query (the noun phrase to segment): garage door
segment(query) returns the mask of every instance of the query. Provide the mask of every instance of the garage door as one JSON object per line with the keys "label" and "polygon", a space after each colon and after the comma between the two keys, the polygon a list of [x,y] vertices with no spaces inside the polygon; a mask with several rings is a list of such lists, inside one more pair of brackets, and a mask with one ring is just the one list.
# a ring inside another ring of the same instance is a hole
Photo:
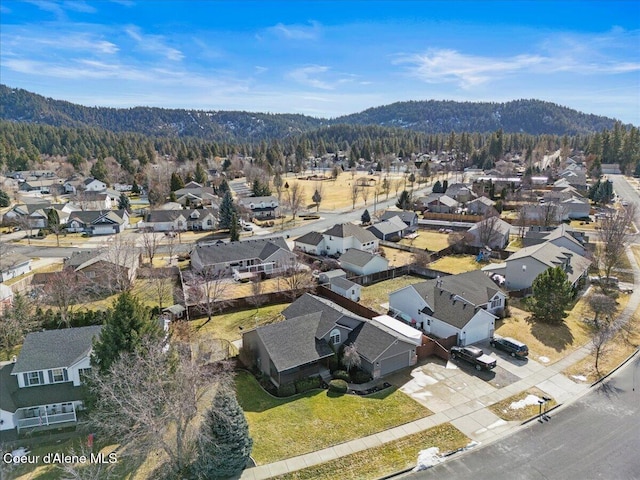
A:
{"label": "garage door", "polygon": [[380,375],[383,376],[396,371],[409,365],[409,352],[403,352],[403,353],[390,357],[380,361]]}
{"label": "garage door", "polygon": [[465,328],[466,335],[463,341],[463,345],[468,345],[485,340],[489,337],[488,325],[475,325],[477,326],[469,327]]}
{"label": "garage door", "polygon": [[108,226],[95,226],[93,230],[93,234],[96,235],[114,234],[114,227],[110,225]]}

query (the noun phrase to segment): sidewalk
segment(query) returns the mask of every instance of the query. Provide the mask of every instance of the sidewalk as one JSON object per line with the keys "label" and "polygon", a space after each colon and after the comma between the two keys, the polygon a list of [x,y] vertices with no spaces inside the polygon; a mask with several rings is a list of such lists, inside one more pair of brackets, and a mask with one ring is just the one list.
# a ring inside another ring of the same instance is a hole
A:
{"label": "sidewalk", "polygon": [[[299,456],[245,470],[241,476],[241,480],[261,480],[299,470],[384,444],[444,423],[450,423],[472,440],[481,443],[492,442],[523,427],[521,422],[508,422],[500,418],[488,409],[489,406],[528,389],[536,387],[552,396],[560,405],[580,396],[589,390],[590,385],[585,383],[576,383],[561,373],[567,368],[588,356],[590,352],[588,346],[584,346],[551,365],[540,368],[524,368],[524,375],[517,381],[502,388],[495,389],[491,393],[467,396],[463,403],[455,404],[451,401],[445,406],[439,398],[441,407],[433,415],[372,435]],[[620,316],[623,321],[629,320],[640,304],[640,289],[636,288],[627,306]],[[636,263],[632,253],[629,248],[627,252],[635,274],[636,286],[640,278],[640,268]]]}

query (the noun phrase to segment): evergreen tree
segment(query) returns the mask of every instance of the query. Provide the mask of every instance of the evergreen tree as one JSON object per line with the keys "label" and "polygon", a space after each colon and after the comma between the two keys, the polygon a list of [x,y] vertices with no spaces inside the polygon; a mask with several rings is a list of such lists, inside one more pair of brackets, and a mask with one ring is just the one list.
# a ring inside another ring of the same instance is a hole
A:
{"label": "evergreen tree", "polygon": [[230,191],[227,190],[224,194],[220,205],[219,214],[219,222],[220,228],[225,229],[229,229],[233,223],[233,217],[236,213],[236,210]]}
{"label": "evergreen tree", "polygon": [[533,283],[532,312],[535,318],[545,323],[554,324],[560,324],[567,315],[565,311],[569,306],[573,295],[571,283],[568,280],[567,275],[561,267],[549,268],[537,276]]}
{"label": "evergreen tree", "polygon": [[225,193],[230,191],[230,188],[226,179],[223,178],[218,187],[218,195],[222,197]]}
{"label": "evergreen tree", "polygon": [[106,165],[103,159],[98,159],[92,167],[90,172],[92,176],[96,179],[106,183],[107,181],[108,174],[107,170]]}
{"label": "evergreen tree", "polygon": [[442,184],[442,193],[446,193],[446,192],[448,188],[448,180],[445,179]]}
{"label": "evergreen tree", "polygon": [[239,241],[240,237],[240,234],[237,214],[234,212],[232,215],[231,219],[231,223],[229,227],[230,241],[234,242],[235,241]]}
{"label": "evergreen tree", "polygon": [[435,182],[432,189],[433,193],[444,193],[441,182],[439,180]]}
{"label": "evergreen tree", "polygon": [[403,190],[400,195],[397,202],[396,203],[396,207],[401,209],[403,210],[407,210],[411,209],[413,202],[412,196],[410,192],[406,190]]}
{"label": "evergreen tree", "polygon": [[134,179],[132,186],[131,193],[136,195],[140,194],[140,189],[138,185]]}
{"label": "evergreen tree", "polygon": [[262,182],[258,179],[255,179],[252,186],[252,194],[256,197],[267,196],[271,195],[271,191],[268,184]]}
{"label": "evergreen tree", "polygon": [[143,338],[147,335],[157,336],[159,339],[162,334],[158,323],[152,316],[151,311],[129,292],[118,295],[114,308],[109,311],[99,337],[94,342],[91,360],[92,365],[98,368],[102,374],[107,373],[112,364],[119,356],[121,352],[132,352],[140,346]]}
{"label": "evergreen tree", "polygon": [[212,407],[206,413],[200,432],[198,444],[198,457],[193,466],[193,471],[197,478],[209,480],[224,479],[239,475],[247,465],[252,450],[253,442],[249,435],[249,428],[243,411],[236,398],[235,392],[230,387],[221,387],[215,394]]}
{"label": "evergreen tree", "polygon": [[200,162],[197,162],[195,172],[195,177],[194,177],[196,182],[202,185],[205,185],[207,181],[208,177],[207,173],[204,168]]}
{"label": "evergreen tree", "polygon": [[362,224],[369,224],[371,221],[371,217],[369,212],[368,209],[365,209],[361,217],[361,220]]}
{"label": "evergreen tree", "polygon": [[182,189],[184,186],[184,182],[180,175],[176,172],[173,172],[171,176],[170,187],[170,191],[176,191]]}
{"label": "evergreen tree", "polygon": [[312,197],[312,201],[314,202],[316,206],[317,212],[319,211],[319,207],[322,200],[322,196],[319,190],[317,189],[316,189]]}
{"label": "evergreen tree", "polygon": [[0,207],[7,207],[11,204],[10,198],[8,194],[2,190],[0,190]]}
{"label": "evergreen tree", "polygon": [[131,204],[129,198],[125,193],[121,193],[118,200],[118,209],[122,210],[126,210],[128,213],[130,210]]}

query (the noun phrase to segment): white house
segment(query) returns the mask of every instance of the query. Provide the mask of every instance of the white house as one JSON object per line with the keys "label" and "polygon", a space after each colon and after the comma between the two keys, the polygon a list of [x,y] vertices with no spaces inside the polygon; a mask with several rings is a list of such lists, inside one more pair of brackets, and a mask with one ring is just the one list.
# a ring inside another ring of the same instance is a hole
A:
{"label": "white house", "polygon": [[0,397],[0,430],[23,429],[34,428],[52,425],[70,425],[77,422],[77,411],[83,409],[84,392],[82,386],[84,376],[91,370],[90,359],[93,339],[99,335],[102,326],[89,326],[31,333],[26,336],[19,357],[15,363],[4,365],[0,370],[0,379],[3,391]]}
{"label": "white house", "polygon": [[550,242],[556,246],[568,249],[577,254],[582,256],[586,256],[586,245],[590,239],[583,232],[574,230],[565,224],[562,224],[552,230],[544,227],[537,227],[533,226],[528,229],[523,239],[524,246],[527,247],[538,245],[545,242]]}
{"label": "white house", "polygon": [[369,252],[353,248],[351,248],[342,255],[339,260],[341,268],[357,275],[368,275],[380,272],[388,269],[389,261],[385,258],[379,255],[373,254]]}
{"label": "white house", "polygon": [[467,210],[470,214],[479,215],[484,215],[493,210],[496,202],[485,196],[481,196],[467,203]]}
{"label": "white house", "polygon": [[511,227],[511,225],[498,217],[489,217],[473,225],[467,232],[467,243],[472,246],[482,248],[487,246],[493,249],[503,249],[508,245]]}
{"label": "white house", "polygon": [[183,231],[191,230],[202,231],[207,231],[214,230],[217,222],[214,212],[210,209],[180,209],[176,210],[154,210],[149,212],[142,227],[158,232]]}
{"label": "white house", "polygon": [[360,285],[345,278],[340,276],[333,278],[329,281],[330,290],[351,300],[357,302],[360,300],[361,296],[361,285]]}
{"label": "white house", "polygon": [[258,219],[271,219],[276,218],[276,211],[279,206],[278,199],[273,196],[262,196],[260,197],[250,197],[238,199],[237,204],[249,211],[251,216]]}
{"label": "white house", "polygon": [[350,223],[344,223],[342,224],[337,224],[322,233],[314,232],[310,232],[294,240],[295,247],[307,253],[318,255],[338,255],[343,253],[352,248],[373,252],[377,250],[379,245],[379,241],[372,233],[357,225]]}
{"label": "white house", "polygon": [[586,277],[591,261],[567,248],[557,246],[549,241],[535,245],[523,248],[507,258],[505,262],[497,264],[492,264],[482,268],[485,272],[497,273],[505,277],[505,286],[507,290],[520,290],[531,288],[536,277],[549,268],[560,267],[565,271],[571,284],[575,287],[581,278]]}
{"label": "white house", "polygon": [[460,345],[466,345],[482,341],[491,337],[495,329],[495,320],[503,314],[506,303],[506,295],[487,275],[480,271],[473,271],[462,274],[447,276],[408,286],[390,293],[389,298],[390,310],[394,313],[400,313],[413,325],[429,334],[443,338],[456,334]]}
{"label": "white house", "polygon": [[0,255],[0,269],[1,281],[6,281],[24,274],[31,271],[31,259],[18,253],[9,253]]}
{"label": "white house", "polygon": [[103,182],[94,178],[86,178],[83,183],[84,191],[95,192],[103,192],[107,189],[107,185]]}

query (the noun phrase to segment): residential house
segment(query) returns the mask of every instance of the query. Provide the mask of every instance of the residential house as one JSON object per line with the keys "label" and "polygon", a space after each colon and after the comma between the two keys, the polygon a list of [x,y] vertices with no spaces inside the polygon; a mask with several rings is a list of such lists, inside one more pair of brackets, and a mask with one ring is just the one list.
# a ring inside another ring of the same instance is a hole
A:
{"label": "residential house", "polygon": [[273,219],[277,217],[277,210],[279,206],[278,199],[273,196],[262,196],[260,197],[251,197],[241,198],[237,200],[237,204],[241,207],[247,210],[250,214],[251,218],[255,218],[260,220]]}
{"label": "residential house", "polygon": [[153,210],[147,214],[143,227],[157,232],[184,231],[190,230],[195,231],[210,231],[215,229],[217,222],[214,212],[210,209],[181,209],[179,210]]}
{"label": "residential house", "polygon": [[16,205],[10,210],[3,215],[3,224],[8,225],[14,225],[19,224],[29,228],[41,228],[37,226],[39,218],[38,214],[32,219],[28,218],[33,213],[50,207],[51,203],[47,201],[39,201],[41,202],[28,203]]}
{"label": "residential house", "polygon": [[361,360],[361,368],[376,379],[415,364],[417,360],[416,351],[422,340],[420,332],[413,330],[409,333],[398,322],[388,325],[358,316],[328,300],[309,294],[300,297],[282,312],[285,320],[256,328],[243,334],[243,349],[249,352],[255,366],[277,386],[289,383],[311,376],[319,376],[324,372],[328,373],[328,361],[342,344],[355,344]]}
{"label": "residential house", "polygon": [[470,186],[463,183],[453,183],[447,187],[446,194],[449,197],[454,199],[461,204],[466,203],[477,197]]}
{"label": "residential house", "polygon": [[340,269],[331,270],[324,272],[320,272],[318,276],[318,282],[321,284],[329,284],[332,279],[341,277],[346,279],[347,274],[344,270]]}
{"label": "residential house", "polygon": [[429,212],[440,213],[455,213],[460,206],[459,202],[445,194],[435,194],[438,196],[435,198],[429,197],[425,206]]}
{"label": "residential house", "polygon": [[355,302],[359,302],[361,297],[361,289],[362,287],[358,284],[347,279],[344,277],[339,276],[332,278],[329,282],[329,286],[330,290]]}
{"label": "residential house", "polygon": [[442,338],[447,338],[453,335],[458,335],[458,345],[467,345],[490,339],[495,329],[495,320],[503,314],[506,303],[506,294],[483,272],[477,270],[470,272],[438,278],[405,287],[390,293],[389,298],[390,311],[403,316],[413,325],[429,334]]}
{"label": "residential house", "polygon": [[400,210],[387,210],[381,215],[380,219],[384,221],[384,220],[388,220],[396,216],[400,217],[401,220],[407,225],[406,233],[414,232],[418,227],[418,215],[414,211]]}
{"label": "residential house", "polygon": [[0,370],[0,430],[10,430],[15,429],[19,432],[25,429],[39,429],[43,427],[74,425],[78,419],[77,413],[84,408],[84,390],[81,386],[85,375],[91,370],[90,357],[94,338],[100,335],[101,326],[86,327],[51,330],[27,334],[16,362],[4,365]]}
{"label": "residential house", "polygon": [[12,289],[8,286],[0,282],[0,315],[4,313],[5,309],[10,308],[13,303],[13,293]]}
{"label": "residential house", "polygon": [[586,172],[582,170],[578,169],[567,169],[560,173],[560,178],[564,178],[571,186],[582,192],[587,191],[586,176]]}
{"label": "residential house", "polygon": [[83,181],[83,190],[87,192],[104,192],[107,188],[107,184],[101,181],[94,178],[88,178]]}
{"label": "residential house", "polygon": [[190,207],[211,205],[217,202],[218,197],[214,193],[213,188],[203,186],[196,182],[193,181],[188,183],[181,189],[177,190],[174,192],[177,202],[184,206],[192,206]]}
{"label": "residential house", "polygon": [[377,251],[379,244],[378,240],[374,234],[357,225],[350,223],[337,224],[322,233],[314,232],[310,232],[300,237],[294,241],[295,247],[307,253],[318,255],[339,255],[351,248],[356,248],[372,252]]}
{"label": "residential house", "polygon": [[589,219],[591,208],[589,201],[585,198],[573,196],[560,202],[560,210],[563,215],[563,220],[584,219]]}
{"label": "residential house", "polygon": [[84,188],[84,181],[77,175],[73,175],[64,181],[62,189],[65,194],[69,194],[74,195],[83,190]]}
{"label": "residential house", "polygon": [[116,291],[133,284],[137,276],[139,265],[139,256],[136,252],[118,251],[113,250],[109,251],[81,250],[75,252],[63,262],[64,268],[73,270],[78,276],[78,282],[85,282],[94,289],[112,291]]}
{"label": "residential house", "polygon": [[471,246],[481,248],[488,247],[492,249],[504,249],[509,243],[510,238],[511,224],[503,220],[496,216],[487,218],[480,221],[475,224],[467,231],[466,240],[467,244]]}
{"label": "residential house", "polygon": [[574,288],[578,286],[581,279],[586,277],[591,261],[570,249],[556,245],[550,241],[523,248],[513,254],[502,263],[489,265],[482,268],[483,271],[499,274],[505,278],[505,289],[512,291],[517,291],[531,288],[536,277],[549,268],[560,267],[567,273],[568,279]]}
{"label": "residential house", "polygon": [[297,262],[295,254],[291,251],[282,236],[277,238],[255,239],[235,242],[207,244],[197,244],[191,253],[191,264],[193,269],[197,271],[207,270],[213,274],[228,276],[235,272],[242,273],[257,273],[269,276],[281,274],[296,266]]}
{"label": "residential house", "polygon": [[3,282],[27,273],[31,271],[31,259],[19,253],[3,253],[0,257],[0,269],[1,281]]}
{"label": "residential house", "polygon": [[79,209],[87,211],[96,210],[109,210],[113,207],[114,203],[111,196],[106,192],[85,191],[78,193],[72,201],[78,205]]}
{"label": "residential house", "polygon": [[380,272],[388,269],[389,260],[379,255],[373,254],[369,252],[353,248],[351,248],[341,255],[339,261],[342,269],[357,275],[368,275]]}
{"label": "residential house", "polygon": [[584,232],[575,230],[565,224],[562,224],[557,227],[539,227],[533,226],[528,229],[523,238],[523,246],[528,247],[541,244],[541,243],[550,242],[558,247],[566,248],[579,255],[585,256],[589,239]]}
{"label": "residential house", "polygon": [[126,229],[129,224],[129,213],[125,210],[111,210],[107,211],[101,210],[96,211],[74,211],[69,216],[66,229],[70,232],[83,232],[92,235],[98,235],[115,234],[120,233]]}
{"label": "residential house", "polygon": [[38,192],[44,194],[51,194],[60,192],[62,188],[63,181],[56,177],[52,178],[42,178],[30,180],[21,183],[19,189],[20,191],[31,192]]}
{"label": "residential house", "polygon": [[407,229],[407,225],[402,221],[400,217],[396,215],[373,225],[366,229],[373,234],[378,239],[387,241],[399,241],[404,235]]}
{"label": "residential house", "polygon": [[491,213],[496,210],[494,209],[496,202],[485,196],[481,196],[477,198],[468,202],[466,206],[468,213],[475,215],[485,215]]}

